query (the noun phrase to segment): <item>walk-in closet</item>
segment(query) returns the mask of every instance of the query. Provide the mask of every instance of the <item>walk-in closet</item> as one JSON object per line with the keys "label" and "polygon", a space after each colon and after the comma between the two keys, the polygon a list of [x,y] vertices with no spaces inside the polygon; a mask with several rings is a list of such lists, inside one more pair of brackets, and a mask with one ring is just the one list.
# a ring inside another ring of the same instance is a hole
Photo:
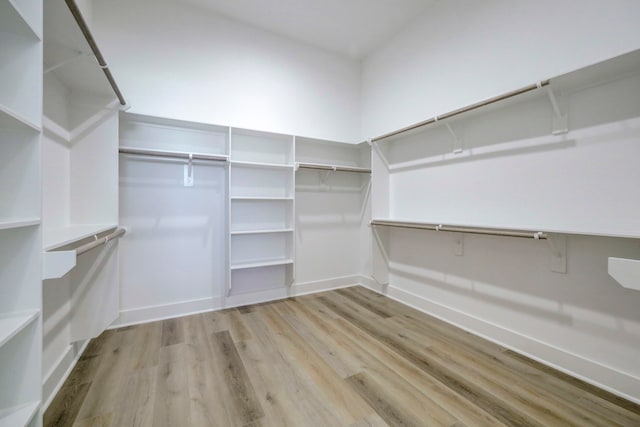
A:
{"label": "walk-in closet", "polygon": [[633,0],[488,0],[308,1],[137,0],[0,0],[0,427],[256,426],[640,426],[640,4]]}

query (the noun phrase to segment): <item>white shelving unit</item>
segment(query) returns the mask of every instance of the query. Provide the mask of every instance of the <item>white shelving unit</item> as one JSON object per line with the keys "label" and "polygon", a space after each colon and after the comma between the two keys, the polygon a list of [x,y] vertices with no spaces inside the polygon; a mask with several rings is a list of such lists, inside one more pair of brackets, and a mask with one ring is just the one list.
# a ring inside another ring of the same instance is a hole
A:
{"label": "white shelving unit", "polygon": [[100,334],[119,315],[118,252],[117,238],[82,255],[76,255],[74,248],[118,226],[118,118],[120,101],[96,60],[98,56],[83,34],[81,12],[75,18],[66,0],[48,0],[39,6],[43,16],[43,54],[40,58],[39,80],[43,86],[41,95],[44,103],[38,114],[42,116],[43,132],[41,151],[42,196],[42,242],[38,243],[44,260],[39,272],[44,298],[43,316],[45,349],[44,370],[45,401],[56,384],[64,378],[57,377],[71,367],[57,365],[68,354],[75,355],[84,341]]}
{"label": "white shelving unit", "polygon": [[41,426],[41,420],[39,416],[41,396],[42,326],[41,251],[41,201],[40,151],[42,96],[42,2],[38,0],[0,0],[0,64],[0,173],[0,276],[0,426]]}
{"label": "white shelving unit", "polygon": [[229,223],[229,252],[228,295],[233,295],[277,289],[291,285],[294,280],[293,266],[295,249],[294,230],[294,220],[295,202],[294,197],[295,177],[294,162],[295,156],[294,137],[239,129],[231,129],[230,156],[229,191],[230,196]]}
{"label": "white shelving unit", "polygon": [[118,103],[112,89],[92,54],[91,49],[64,0],[52,0],[44,3],[44,127],[43,154],[44,193],[43,246],[45,251],[69,244],[117,226],[118,220],[117,197],[118,137]]}

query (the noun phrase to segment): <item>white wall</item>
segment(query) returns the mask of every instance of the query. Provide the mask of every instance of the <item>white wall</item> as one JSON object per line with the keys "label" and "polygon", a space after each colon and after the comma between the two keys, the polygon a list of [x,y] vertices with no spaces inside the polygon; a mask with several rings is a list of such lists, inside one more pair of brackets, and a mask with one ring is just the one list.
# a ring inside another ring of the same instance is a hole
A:
{"label": "white wall", "polygon": [[[638,77],[575,94],[568,102],[570,134],[558,137],[550,136],[552,112],[549,102],[542,97],[523,106],[513,102],[508,109],[451,121],[467,150],[457,157],[452,154],[453,140],[444,127],[436,126],[388,149],[387,156],[393,165],[413,161],[415,165],[390,172],[374,157],[374,214],[430,222],[511,227],[530,225],[617,233],[615,227],[626,226],[625,232],[636,235],[638,204],[633,189],[618,193],[617,189],[636,184],[637,170],[632,159],[637,157],[638,129]],[[444,233],[391,230],[387,246],[390,262],[388,294],[445,319],[636,400],[640,400],[640,379],[638,341],[640,337],[640,293],[622,288],[607,274],[607,256],[640,258],[640,243],[635,239],[571,236],[567,239],[567,274],[550,272],[551,251],[545,243],[520,239],[464,235],[464,256],[455,256],[454,235]],[[424,17],[365,60],[363,80],[363,136],[375,136],[514,89],[640,48],[640,4],[636,2],[566,1],[521,2],[499,1],[455,1],[441,2]]]}
{"label": "white wall", "polygon": [[355,142],[359,132],[359,84],[360,70],[358,62],[317,48],[238,23],[205,10],[176,1],[140,0],[136,1],[117,0],[93,2],[94,33],[133,112],[158,116],[342,141]]}
{"label": "white wall", "polygon": [[478,101],[549,78],[640,48],[640,2],[633,0],[550,0],[530,1],[488,0],[480,2],[473,0],[452,0],[438,2],[410,26],[364,60],[362,82],[362,138],[374,137]]}
{"label": "white wall", "polygon": [[160,317],[154,310],[160,310],[164,306],[200,303],[206,306],[199,309],[217,307],[225,289],[225,221],[226,173],[224,167],[203,163],[194,165],[194,187],[183,187],[183,163],[142,158],[133,156],[120,156],[120,223],[128,228],[127,237],[120,242],[120,278],[121,294],[120,303],[121,317],[118,322],[123,323]]}

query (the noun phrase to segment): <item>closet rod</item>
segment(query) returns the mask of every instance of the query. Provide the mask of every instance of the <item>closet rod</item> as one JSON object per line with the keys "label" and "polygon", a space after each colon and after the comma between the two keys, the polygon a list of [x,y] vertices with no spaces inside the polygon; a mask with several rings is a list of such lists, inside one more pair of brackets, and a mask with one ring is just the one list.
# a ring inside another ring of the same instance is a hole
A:
{"label": "closet rod", "polygon": [[438,231],[459,232],[463,233],[489,235],[524,238],[529,238],[539,240],[548,239],[547,233],[540,232],[521,230],[476,227],[458,226],[452,226],[439,224],[412,222],[384,220],[378,220],[374,219],[369,223],[373,226],[385,226],[405,228]]}
{"label": "closet rod", "polygon": [[425,126],[480,108],[490,105],[494,103],[514,97],[546,86],[550,84],[550,80],[545,80],[538,83],[526,86],[522,88],[493,97],[468,106],[457,109],[409,126],[374,138],[370,141],[376,142]]}
{"label": "closet rod", "polygon": [[297,168],[310,169],[320,170],[337,171],[351,172],[362,173],[371,173],[371,169],[355,167],[322,164],[308,163],[297,163]]}
{"label": "closet rod", "polygon": [[118,152],[125,154],[129,154],[149,156],[164,157],[199,160],[221,161],[225,162],[228,161],[228,156],[222,155],[199,153],[178,152],[161,150],[156,150],[127,147],[120,147]]}
{"label": "closet rod", "polygon": [[124,234],[127,231],[123,228],[117,228],[116,230],[109,234],[103,237],[82,245],[75,249],[76,255],[80,255],[106,243]]}
{"label": "closet rod", "polygon": [[65,0],[68,7],[90,47],[100,67],[103,71],[108,81],[116,95],[121,105],[125,106],[126,102],[113,76],[108,67],[103,55],[96,43],[80,10],[74,0]]}

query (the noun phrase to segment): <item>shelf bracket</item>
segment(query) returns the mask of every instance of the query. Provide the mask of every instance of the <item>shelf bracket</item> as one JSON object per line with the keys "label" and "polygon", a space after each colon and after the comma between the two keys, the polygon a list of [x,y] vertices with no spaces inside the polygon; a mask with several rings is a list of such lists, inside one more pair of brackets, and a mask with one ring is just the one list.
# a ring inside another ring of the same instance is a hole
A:
{"label": "shelf bracket", "polygon": [[459,256],[463,256],[464,254],[464,233],[452,233],[454,241],[454,255]]}
{"label": "shelf bracket", "polygon": [[187,187],[193,187],[194,183],[194,177],[193,158],[193,154],[189,153],[188,165],[184,165],[184,186]]}
{"label": "shelf bracket", "polygon": [[[451,126],[448,122],[445,122],[445,125],[452,137],[454,142],[453,151],[454,154],[461,154],[463,151],[463,145],[462,140],[454,131]],[[436,120],[437,122],[437,117]]]}
{"label": "shelf bracket", "polygon": [[552,88],[549,85],[547,88],[547,94],[554,112],[554,116],[552,120],[552,135],[560,135],[568,133],[568,117],[567,113],[563,114],[558,101],[558,97]]}
{"label": "shelf bracket", "polygon": [[377,154],[383,164],[388,171],[390,168],[389,164],[388,164],[387,160],[381,151],[377,143],[371,139],[367,139],[367,143]]}
{"label": "shelf bracket", "polygon": [[552,235],[548,235],[546,240],[551,251],[549,267],[551,271],[558,273],[566,274],[567,272],[566,236],[562,235]]}

